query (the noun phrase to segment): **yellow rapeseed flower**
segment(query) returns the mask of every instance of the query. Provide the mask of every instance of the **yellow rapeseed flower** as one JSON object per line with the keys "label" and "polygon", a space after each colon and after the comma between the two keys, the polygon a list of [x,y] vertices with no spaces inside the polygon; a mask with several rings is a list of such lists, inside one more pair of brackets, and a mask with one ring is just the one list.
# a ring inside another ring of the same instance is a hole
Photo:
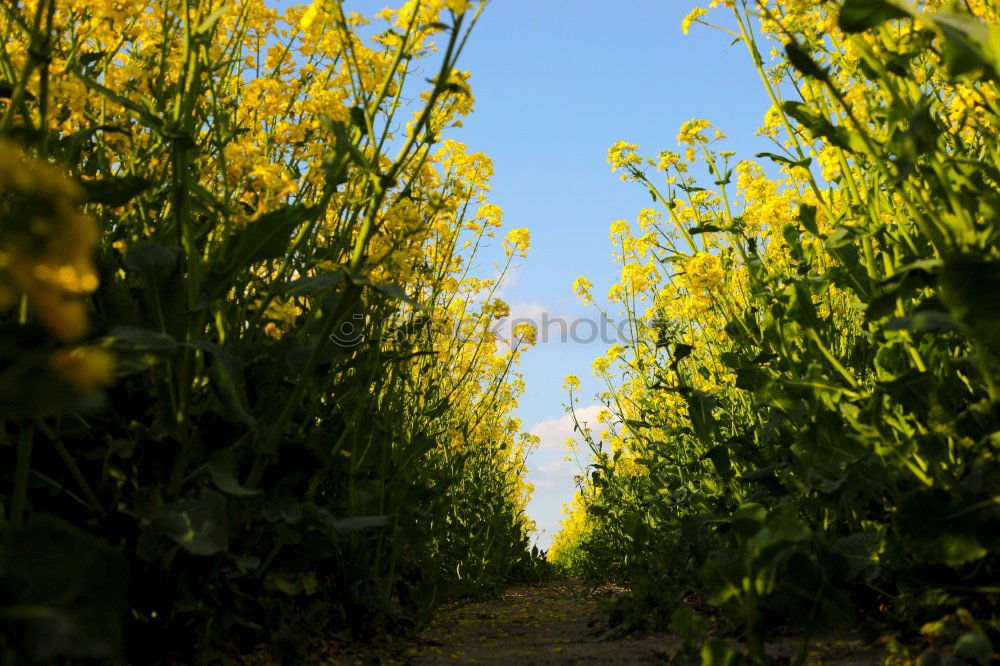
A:
{"label": "yellow rapeseed flower", "polygon": [[578,296],[585,305],[591,304],[592,298],[591,293],[594,285],[585,277],[581,276],[574,281],[572,287],[573,292]]}
{"label": "yellow rapeseed flower", "polygon": [[515,339],[520,342],[523,342],[529,345],[534,345],[537,341],[537,329],[531,322],[521,322],[514,327],[513,332]]}
{"label": "yellow rapeseed flower", "polygon": [[308,31],[316,21],[320,14],[324,0],[316,0],[306,9],[301,18],[299,24],[302,29]]}
{"label": "yellow rapeseed flower", "polygon": [[698,22],[701,18],[707,14],[707,9],[696,7],[682,20],[681,27],[682,33],[688,36],[690,28],[693,23]]}
{"label": "yellow rapeseed flower", "polygon": [[4,237],[0,245],[0,308],[10,307],[22,293],[27,296],[36,316],[57,338],[66,341],[77,340],[86,333],[86,311],[82,297],[98,288],[98,278],[90,256],[98,241],[98,233],[94,221],[76,210],[82,196],[81,189],[50,164],[33,158],[13,144],[0,140],[0,217],[5,221]]}
{"label": "yellow rapeseed flower", "polygon": [[82,391],[89,392],[109,385],[114,381],[115,359],[113,354],[104,348],[88,346],[67,350],[60,350],[54,353],[51,359],[51,365],[54,372],[58,375],[69,381]]}
{"label": "yellow rapeseed flower", "polygon": [[503,246],[508,255],[513,255],[516,251],[521,257],[525,257],[530,246],[530,233],[528,229],[523,228],[513,229],[508,232],[503,242]]}

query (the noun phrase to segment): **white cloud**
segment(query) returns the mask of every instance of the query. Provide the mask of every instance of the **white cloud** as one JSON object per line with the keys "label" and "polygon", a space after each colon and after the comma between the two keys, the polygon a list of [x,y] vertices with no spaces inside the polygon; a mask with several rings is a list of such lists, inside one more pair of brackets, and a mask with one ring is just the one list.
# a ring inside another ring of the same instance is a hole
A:
{"label": "white cloud", "polygon": [[548,312],[549,308],[542,303],[534,302],[527,303],[521,302],[509,303],[510,311],[509,320],[527,320],[533,323],[537,326],[541,323],[543,314]]}
{"label": "white cloud", "polygon": [[536,467],[538,473],[545,475],[551,475],[560,471],[566,462],[562,460],[554,460]]}
{"label": "white cloud", "polygon": [[[558,418],[540,421],[529,428],[529,433],[540,438],[539,449],[563,448],[568,438],[579,438],[579,433],[574,430],[574,422],[572,416],[568,413]],[[597,430],[598,426],[597,416],[603,407],[599,403],[575,409],[576,415],[581,424],[586,423],[593,430]]]}
{"label": "white cloud", "polygon": [[[537,522],[535,535],[540,548],[547,549],[558,532],[562,517],[562,504],[571,500],[576,488],[574,477],[581,472],[579,464],[586,466],[590,451],[583,447],[587,455],[577,462],[564,460],[567,453],[565,446],[566,439],[573,438],[579,440],[580,434],[574,430],[574,423],[570,414],[565,414],[557,418],[542,420],[529,427],[529,432],[540,438],[539,449],[533,452],[527,479],[536,489],[527,511]],[[598,403],[575,408],[577,418],[596,432],[600,426],[596,417],[604,407]]]}
{"label": "white cloud", "polygon": [[572,473],[568,471],[567,464],[565,460],[558,458],[542,464],[536,465],[530,472],[530,476],[534,485],[537,490],[553,490],[565,486],[568,479],[572,479]]}
{"label": "white cloud", "polygon": [[510,339],[514,327],[519,323],[528,322],[534,326],[537,332],[537,344],[556,343],[571,343],[577,345],[601,344],[610,345],[615,343],[624,344],[628,342],[628,330],[622,323],[600,316],[573,314],[539,302],[515,302],[508,303],[510,311],[509,316],[495,322],[492,327],[493,331],[503,338]]}
{"label": "white cloud", "polygon": [[499,336],[500,342],[499,349],[505,352],[508,348],[507,342],[513,338],[513,329],[519,324],[525,322],[531,323],[540,333],[541,322],[548,321],[548,309],[544,304],[536,302],[517,302],[508,304],[510,312],[509,316],[495,322],[491,326],[492,331]]}
{"label": "white cloud", "polygon": [[549,491],[559,489],[561,485],[559,481],[563,480],[547,477],[535,477],[531,479],[532,486],[537,494],[540,491]]}

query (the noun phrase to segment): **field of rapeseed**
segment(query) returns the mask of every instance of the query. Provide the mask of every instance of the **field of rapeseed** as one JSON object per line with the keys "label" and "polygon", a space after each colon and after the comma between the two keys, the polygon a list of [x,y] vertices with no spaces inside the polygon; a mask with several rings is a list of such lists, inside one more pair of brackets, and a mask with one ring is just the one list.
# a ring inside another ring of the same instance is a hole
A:
{"label": "field of rapeseed", "polygon": [[[365,18],[324,0],[279,14],[261,0],[228,4],[190,0],[30,0],[3,3],[0,18],[0,307],[0,507],[0,650],[4,663],[76,658],[190,663],[265,644],[273,655],[295,658],[318,635],[376,636],[412,628],[441,597],[490,589],[537,568],[528,546],[524,457],[531,442],[512,412],[523,386],[513,370],[533,337],[529,327],[500,342],[487,329],[507,308],[495,295],[505,268],[529,249],[527,230],[502,231],[501,210],[487,201],[491,161],[446,137],[474,105],[456,61],[482,9],[462,0],[410,2]],[[477,273],[473,262],[488,248],[499,274]]]}
{"label": "field of rapeseed", "polygon": [[[585,276],[572,285],[583,301],[627,316],[628,336],[592,366],[606,386],[601,430],[579,424],[590,462],[547,563],[531,545],[525,458],[535,443],[515,414],[524,385],[516,367],[536,336],[524,323],[499,340],[492,327],[510,311],[497,294],[509,270],[530,248],[527,229],[503,229],[501,209],[489,201],[490,160],[454,140],[475,102],[459,59],[488,3],[468,0],[410,0],[361,16],[330,0],[280,10],[258,0],[0,0],[0,663],[221,663],[250,655],[299,664],[325,641],[361,642],[413,635],[445,599],[487,593],[558,570],[596,582],[616,580],[632,590],[613,614],[632,628],[671,628],[682,640],[671,660],[704,664],[769,663],[766,641],[793,632],[803,662],[816,635],[842,628],[882,642],[896,663],[988,664],[1000,642],[1000,138],[1000,7],[990,0],[718,0],[689,14],[682,28],[693,35],[720,16],[773,103],[759,132],[775,145],[754,162],[727,150],[723,129],[697,119],[681,127],[676,147],[648,157],[626,141],[609,148],[609,163],[622,180],[648,192],[653,206],[610,228],[621,276],[604,305]],[[580,381],[567,378],[573,405]]]}
{"label": "field of rapeseed", "polygon": [[[990,1],[944,2],[724,0],[693,11],[684,22],[685,33],[717,20],[729,25],[773,103],[759,132],[775,145],[749,162],[727,151],[724,133],[702,119],[681,126],[677,148],[648,157],[626,141],[609,148],[609,163],[622,180],[649,191],[654,206],[611,226],[611,240],[622,274],[607,299],[628,317],[631,338],[594,362],[593,371],[607,382],[599,428],[579,424],[593,461],[549,557],[562,568],[594,579],[614,576],[631,582],[633,621],[670,626],[685,638],[685,650],[708,665],[768,661],[763,643],[778,631],[798,629],[805,660],[811,635],[839,627],[860,627],[873,639],[883,635],[894,659],[929,664],[990,663],[997,645],[1000,562],[1000,169],[998,78],[1000,70],[1000,7]],[[600,303],[586,277],[574,285],[583,301]],[[573,375],[566,382],[574,401],[580,381]],[[892,642],[906,636],[915,651]],[[707,169],[707,183],[691,176]]]}

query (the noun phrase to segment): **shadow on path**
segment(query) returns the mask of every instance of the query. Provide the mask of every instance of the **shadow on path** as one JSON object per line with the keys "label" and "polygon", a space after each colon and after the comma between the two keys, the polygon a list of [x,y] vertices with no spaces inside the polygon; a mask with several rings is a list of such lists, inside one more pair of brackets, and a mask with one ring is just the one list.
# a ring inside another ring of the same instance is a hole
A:
{"label": "shadow on path", "polygon": [[615,590],[606,588],[590,595],[579,581],[560,580],[509,589],[499,600],[464,603],[445,608],[422,634],[410,664],[423,665],[465,663],[480,664],[511,664],[522,666],[537,664],[590,664],[664,663],[679,642],[668,634],[615,638],[608,632],[598,605],[599,596],[613,594]]}
{"label": "shadow on path", "polygon": [[[416,665],[459,664],[486,664],[524,666],[540,664],[633,664],[656,663],[701,664],[697,655],[670,661],[680,644],[679,637],[669,633],[628,635],[607,628],[605,615],[598,607],[599,598],[624,593],[622,589],[605,586],[590,594],[579,580],[559,580],[510,589],[498,600],[458,603],[442,609],[401,661]],[[884,650],[864,645],[858,637],[847,634],[830,634],[812,642],[804,664],[834,666],[865,666],[884,663]],[[800,639],[789,637],[766,644],[766,651],[774,664],[792,664],[801,647]]]}

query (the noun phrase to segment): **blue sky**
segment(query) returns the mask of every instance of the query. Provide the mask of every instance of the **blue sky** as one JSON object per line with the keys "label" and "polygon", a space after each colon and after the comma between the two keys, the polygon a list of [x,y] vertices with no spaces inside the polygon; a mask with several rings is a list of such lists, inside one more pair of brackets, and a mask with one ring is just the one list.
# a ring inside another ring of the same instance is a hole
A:
{"label": "blue sky", "polygon": [[[769,104],[743,45],[730,46],[731,37],[704,26],[694,26],[687,37],[681,34],[680,22],[698,0],[492,0],[469,41],[458,67],[469,71],[477,108],[452,137],[493,158],[495,170],[491,200],[503,208],[505,228],[528,227],[533,234],[530,255],[521,262],[503,293],[515,316],[577,318],[594,316],[595,312],[579,303],[570,288],[575,277],[585,275],[595,283],[595,294],[605,294],[617,276],[608,239],[608,228],[615,219],[634,221],[639,210],[651,204],[648,194],[634,184],[623,184],[606,163],[607,147],[621,138],[637,144],[650,157],[662,149],[675,149],[679,124],[694,117],[709,119],[729,136],[728,145],[742,159],[773,147],[754,134]],[[561,342],[553,336],[527,353],[521,367],[527,386],[519,411],[525,427],[543,438],[541,447],[529,457],[529,478],[537,489],[528,511],[540,529],[539,545],[547,547],[558,528],[562,503],[572,496],[575,465],[564,461],[567,451],[563,441],[573,433],[563,408],[567,398],[562,386],[566,374],[577,374],[582,381],[581,408],[597,404],[594,396],[600,388],[589,367],[607,345]],[[708,16],[726,16],[723,9]]]}

